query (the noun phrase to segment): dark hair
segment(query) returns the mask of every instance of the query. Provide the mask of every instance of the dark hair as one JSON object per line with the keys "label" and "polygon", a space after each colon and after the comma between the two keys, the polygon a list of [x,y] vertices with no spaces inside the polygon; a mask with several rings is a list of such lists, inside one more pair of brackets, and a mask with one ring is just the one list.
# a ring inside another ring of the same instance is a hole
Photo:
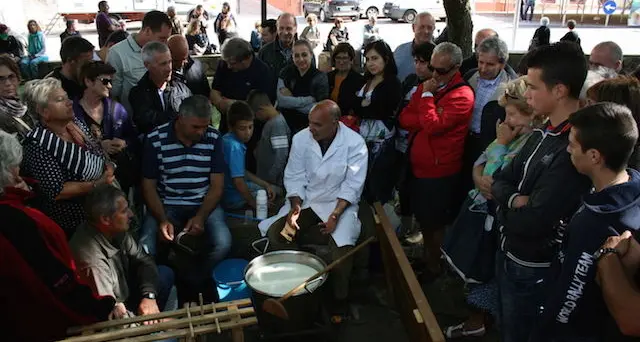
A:
{"label": "dark hair", "polygon": [[77,60],[83,53],[93,52],[95,47],[87,40],[79,36],[72,36],[65,39],[62,43],[60,50],[60,55],[62,63],[65,63],[69,61]]}
{"label": "dark hair", "polygon": [[528,60],[532,50],[522,55],[522,56],[515,70],[518,75],[522,76],[526,76],[528,71]]}
{"label": "dark hair", "polygon": [[271,34],[277,32],[277,20],[275,19],[269,19],[261,23],[261,28],[268,28]]}
{"label": "dark hair", "polygon": [[75,22],[75,20],[67,20],[66,23],[66,28],[69,29]]}
{"label": "dark hair", "polygon": [[[382,57],[385,62],[385,67],[383,73],[385,78],[392,77],[397,77],[398,69],[394,57],[393,52],[387,43],[381,40],[377,40],[368,44],[367,45],[364,50],[365,57],[370,50],[374,50]],[[369,79],[373,77],[365,66],[365,74],[364,72],[365,79]]]}
{"label": "dark hair", "polygon": [[308,40],[304,39],[297,39],[299,40],[295,40],[293,44],[293,47],[300,46],[304,46],[308,48],[312,56],[313,56],[313,49],[310,42]]}
{"label": "dark hair", "polygon": [[413,57],[423,61],[430,61],[432,55],[435,48],[434,44],[430,42],[425,42],[427,43],[417,44],[419,45],[414,45],[412,49],[412,55]]}
{"label": "dark hair", "polygon": [[233,129],[239,121],[254,121],[254,114],[251,108],[247,102],[243,101],[236,101],[232,103],[227,112],[227,122],[229,127]]}
{"label": "dark hair", "polygon": [[168,15],[164,12],[153,10],[151,11],[146,13],[143,18],[142,25],[142,29],[146,28],[150,28],[152,32],[157,32],[161,31],[164,26],[171,27],[171,20]]}
{"label": "dark hair", "polygon": [[106,2],[108,1],[103,1],[105,0],[101,1],[98,3],[98,7],[99,9],[108,3]]}
{"label": "dark hair", "polygon": [[335,66],[335,59],[338,54],[342,53],[346,53],[352,61],[355,59],[355,51],[351,44],[346,42],[342,42],[338,44],[337,44],[331,55],[331,60],[332,66]]}
{"label": "dark hair", "polygon": [[574,29],[576,26],[576,21],[574,20],[568,20],[567,23],[567,27],[570,29]]}
{"label": "dark hair", "polygon": [[254,112],[257,112],[263,106],[272,105],[271,99],[269,97],[266,93],[258,89],[254,89],[249,92],[247,99],[247,103]]}
{"label": "dark hair", "polygon": [[108,46],[110,44],[114,45],[128,38],[129,34],[127,31],[123,30],[117,30],[113,32],[106,38],[104,46]]}
{"label": "dark hair", "polygon": [[6,67],[17,76],[19,82],[21,80],[21,76],[20,69],[18,65],[15,61],[10,55],[3,53],[4,54],[0,54],[0,66],[4,66]]}
{"label": "dark hair", "polygon": [[636,121],[640,122],[640,81],[634,77],[628,76],[619,76],[619,77],[603,80],[590,87],[587,91],[587,97],[599,102],[611,102],[623,105],[629,108],[635,117]]}
{"label": "dark hair", "polygon": [[580,47],[576,44],[569,42],[560,42],[549,45],[541,46],[529,52],[527,63],[527,67],[541,69],[541,77],[547,88],[551,88],[558,84],[562,84],[568,88],[570,98],[578,99],[587,74],[588,67],[586,58]]}
{"label": "dark hair", "polygon": [[126,198],[125,193],[112,185],[106,184],[99,185],[88,194],[85,200],[84,206],[84,210],[87,220],[87,221],[95,223],[103,216],[113,216],[118,210],[116,202],[120,197]]}
{"label": "dark hair", "polygon": [[622,105],[609,102],[602,102],[579,110],[570,116],[569,121],[576,130],[576,139],[580,144],[583,152],[589,149],[594,149],[600,152],[603,156],[606,167],[615,172],[619,172],[625,169],[636,144],[638,137],[638,132],[637,125],[633,117],[630,109]]}
{"label": "dark hair", "polygon": [[96,80],[98,76],[103,75],[114,75],[116,72],[115,68],[109,64],[101,61],[91,61],[81,66],[79,74],[80,75],[79,79],[82,81],[82,86],[85,86],[84,81],[86,78],[92,81]]}
{"label": "dark hair", "polygon": [[32,19],[30,21],[29,19],[27,26],[31,25],[31,23],[34,23],[36,26],[36,32],[41,32],[42,30],[39,24],[36,20]]}

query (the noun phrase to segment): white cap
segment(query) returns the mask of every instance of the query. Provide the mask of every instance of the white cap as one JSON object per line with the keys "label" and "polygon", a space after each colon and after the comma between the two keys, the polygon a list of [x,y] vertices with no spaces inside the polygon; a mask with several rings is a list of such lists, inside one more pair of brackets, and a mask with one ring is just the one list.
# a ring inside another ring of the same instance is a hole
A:
{"label": "white cap", "polygon": [[266,198],[267,197],[267,193],[266,190],[262,189],[261,189],[257,191],[257,196],[255,197],[259,198],[262,197]]}

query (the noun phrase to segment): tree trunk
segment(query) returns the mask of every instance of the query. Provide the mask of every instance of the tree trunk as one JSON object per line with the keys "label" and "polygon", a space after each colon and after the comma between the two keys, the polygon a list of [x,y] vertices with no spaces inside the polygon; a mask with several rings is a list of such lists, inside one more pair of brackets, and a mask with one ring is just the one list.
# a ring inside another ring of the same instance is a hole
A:
{"label": "tree trunk", "polygon": [[444,8],[447,16],[448,38],[449,41],[457,45],[462,49],[463,55],[466,58],[472,55],[473,25],[470,8],[469,0],[444,0]]}

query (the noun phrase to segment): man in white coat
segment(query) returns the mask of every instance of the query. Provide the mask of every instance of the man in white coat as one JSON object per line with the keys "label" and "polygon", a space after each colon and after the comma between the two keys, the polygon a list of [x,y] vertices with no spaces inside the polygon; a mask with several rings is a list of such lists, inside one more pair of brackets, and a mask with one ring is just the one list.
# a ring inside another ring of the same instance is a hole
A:
{"label": "man in white coat", "polygon": [[[289,159],[284,174],[284,183],[288,200],[277,215],[261,222],[259,227],[263,235],[267,235],[272,250],[295,249],[304,245],[327,245],[331,251],[331,258],[335,260],[353,248],[360,235],[361,225],[358,215],[358,205],[363,189],[367,172],[368,152],[365,142],[360,135],[338,121],[341,114],[337,104],[330,100],[324,100],[315,105],[309,115],[309,127],[296,134],[293,138]],[[344,304],[348,295],[349,279],[353,263],[351,259],[338,266],[331,274],[335,299]],[[285,224],[292,228],[292,241],[284,237]]]}

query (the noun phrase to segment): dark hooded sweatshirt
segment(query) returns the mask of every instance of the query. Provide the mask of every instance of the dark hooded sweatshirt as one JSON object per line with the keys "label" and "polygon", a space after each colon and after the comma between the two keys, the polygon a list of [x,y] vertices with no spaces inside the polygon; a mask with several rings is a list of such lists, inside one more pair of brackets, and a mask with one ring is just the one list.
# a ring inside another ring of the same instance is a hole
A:
{"label": "dark hooded sweatshirt", "polygon": [[582,341],[586,342],[599,341],[612,341],[612,336],[605,337],[606,322],[612,321],[604,301],[600,287],[595,282],[597,267],[593,255],[610,236],[621,234],[626,230],[640,230],[640,172],[628,168],[630,180],[625,183],[609,187],[599,192],[585,195],[583,204],[570,221],[558,256],[553,264],[549,279],[549,292],[537,332],[540,336],[536,341]]}

